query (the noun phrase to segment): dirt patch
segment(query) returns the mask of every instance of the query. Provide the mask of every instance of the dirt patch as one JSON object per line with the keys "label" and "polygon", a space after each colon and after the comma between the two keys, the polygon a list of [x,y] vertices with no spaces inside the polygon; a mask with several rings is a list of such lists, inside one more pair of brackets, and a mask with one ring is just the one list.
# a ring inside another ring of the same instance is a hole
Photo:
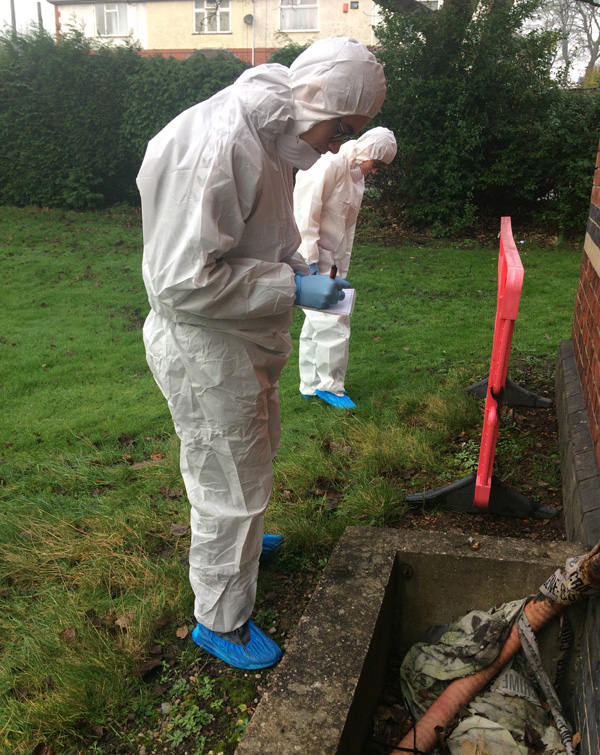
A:
{"label": "dirt patch", "polygon": [[[183,755],[232,755],[268,683],[273,670],[247,671],[233,668],[199,650],[182,628],[174,629],[173,620],[165,615],[165,626],[159,637],[160,641],[150,649],[150,657],[141,662],[138,671],[147,686],[147,701],[145,709],[129,712],[104,725],[93,726],[93,751],[99,755],[157,755],[167,753]],[[254,617],[264,630],[284,648],[291,637],[318,581],[322,568],[304,568],[294,574],[281,573],[274,564],[265,566],[263,577],[269,588],[257,600]],[[57,755],[61,750],[44,744],[45,749],[34,755]],[[189,627],[194,625],[190,616]]]}

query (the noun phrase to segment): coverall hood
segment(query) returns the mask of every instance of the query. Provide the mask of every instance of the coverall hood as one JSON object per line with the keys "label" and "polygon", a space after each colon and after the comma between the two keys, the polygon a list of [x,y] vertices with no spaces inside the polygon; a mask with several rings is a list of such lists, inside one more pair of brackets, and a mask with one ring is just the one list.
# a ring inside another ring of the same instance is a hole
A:
{"label": "coverall hood", "polygon": [[363,44],[350,37],[330,37],[314,43],[296,58],[289,69],[295,119],[290,123],[288,133],[300,136],[318,122],[346,115],[360,115],[372,118],[377,114],[385,98],[386,88],[383,67]]}
{"label": "coverall hood", "polygon": [[265,64],[245,70],[232,85],[246,106],[247,117],[260,133],[274,135],[284,133],[287,124],[291,122],[294,114],[294,110],[291,97],[289,69],[279,64]]}
{"label": "coverall hood", "polygon": [[383,67],[363,44],[349,37],[332,37],[315,42],[294,61],[289,69],[279,64],[264,64],[247,70],[241,74],[233,85],[246,105],[248,116],[256,129],[266,135],[283,133],[299,136],[319,122],[347,115],[360,115],[372,118],[377,114],[385,98],[386,88]]}
{"label": "coverall hood", "polygon": [[344,154],[352,167],[358,164],[371,160],[375,160],[390,164],[396,156],[397,148],[396,140],[392,131],[383,127],[377,127],[368,131],[357,139],[344,143],[340,148],[340,153]]}

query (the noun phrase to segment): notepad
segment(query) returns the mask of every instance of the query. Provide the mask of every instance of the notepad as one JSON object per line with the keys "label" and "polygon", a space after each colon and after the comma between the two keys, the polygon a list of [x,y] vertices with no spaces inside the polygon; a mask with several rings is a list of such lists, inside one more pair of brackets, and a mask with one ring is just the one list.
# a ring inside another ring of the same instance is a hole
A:
{"label": "notepad", "polygon": [[310,307],[299,307],[302,309],[320,312],[326,314],[340,314],[351,315],[353,311],[356,294],[356,290],[352,288],[344,289],[345,298],[341,300],[325,309],[321,309]]}

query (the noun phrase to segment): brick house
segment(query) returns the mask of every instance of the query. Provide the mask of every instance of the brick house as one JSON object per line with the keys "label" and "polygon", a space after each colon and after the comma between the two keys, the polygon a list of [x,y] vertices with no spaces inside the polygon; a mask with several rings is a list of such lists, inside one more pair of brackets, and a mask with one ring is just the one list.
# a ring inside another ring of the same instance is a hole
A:
{"label": "brick house", "polygon": [[[600,541],[600,150],[597,157],[572,328],[571,339],[562,341],[558,352],[556,376],[556,398],[563,483],[563,507],[568,540],[577,540],[591,547]],[[600,595],[589,597],[586,608],[585,627],[579,652],[581,656],[573,698],[576,728],[581,734],[581,755],[593,755],[600,752],[600,691],[598,682],[600,671]]]}
{"label": "brick house", "polygon": [[590,212],[585,241],[573,323],[572,338],[577,368],[580,377],[591,437],[597,461],[600,465],[600,150],[597,156],[590,208]]}
{"label": "brick house", "polygon": [[291,42],[303,45],[327,36],[351,36],[369,46],[377,43],[373,28],[379,21],[379,7],[371,0],[155,0],[103,3],[68,0],[48,0],[54,5],[57,35],[70,28],[78,28],[87,36],[111,41],[117,44],[129,39],[139,43],[144,53],[185,58],[198,49],[229,50],[246,63],[255,64],[265,63],[273,51]]}

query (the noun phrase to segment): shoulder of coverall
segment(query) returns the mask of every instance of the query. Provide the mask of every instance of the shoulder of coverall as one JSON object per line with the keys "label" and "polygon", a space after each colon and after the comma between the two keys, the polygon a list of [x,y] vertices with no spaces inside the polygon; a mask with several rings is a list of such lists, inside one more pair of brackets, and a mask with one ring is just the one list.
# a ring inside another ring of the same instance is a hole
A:
{"label": "shoulder of coverall", "polygon": [[294,191],[296,196],[296,189],[304,193],[308,187],[312,185],[316,191],[319,186],[323,189],[323,184],[329,181],[335,183],[350,169],[345,158],[338,153],[327,152],[318,159],[310,169],[306,170],[298,170],[295,176],[295,186]]}
{"label": "shoulder of coverall", "polygon": [[315,42],[296,58],[289,68],[294,110],[294,117],[286,132],[300,136],[318,122],[348,115],[360,115],[372,118],[377,114],[385,98],[386,88],[383,67],[365,45],[350,37],[330,37]]}
{"label": "shoulder of coverall", "polygon": [[238,90],[232,85],[212,97],[184,111],[163,128],[148,144],[137,178],[137,183],[149,180],[153,181],[174,170],[188,170],[199,178],[209,169],[214,172],[211,182],[219,172],[226,178],[241,171],[245,177],[244,185],[249,191],[261,181],[263,157],[274,137],[257,129]]}
{"label": "shoulder of coverall", "polygon": [[202,155],[214,162],[215,154],[226,155],[239,147],[248,155],[253,154],[257,144],[274,139],[275,135],[283,130],[286,120],[291,117],[291,96],[287,68],[277,64],[259,66],[244,72],[234,83],[209,98],[183,111],[169,123],[149,142],[138,178],[156,173],[157,167],[165,169],[167,155],[171,154],[178,165],[191,163]]}
{"label": "shoulder of coverall", "polygon": [[234,83],[232,88],[236,95],[241,98],[250,121],[259,132],[274,136],[283,132],[293,116],[292,95],[289,76],[289,69],[279,64],[264,64],[245,70]]}

